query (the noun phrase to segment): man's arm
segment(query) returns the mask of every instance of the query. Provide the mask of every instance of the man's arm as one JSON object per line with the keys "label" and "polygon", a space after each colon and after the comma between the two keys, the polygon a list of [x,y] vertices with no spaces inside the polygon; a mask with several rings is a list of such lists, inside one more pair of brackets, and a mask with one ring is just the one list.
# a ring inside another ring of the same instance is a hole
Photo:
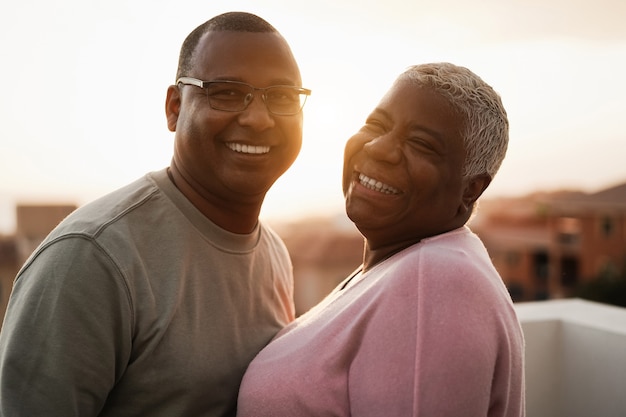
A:
{"label": "man's arm", "polygon": [[14,417],[25,416],[97,416],[110,390],[122,373],[130,353],[131,327],[131,312],[128,292],[120,273],[106,253],[91,240],[78,236],[59,240],[41,249],[17,277],[6,314],[0,338],[0,416]]}

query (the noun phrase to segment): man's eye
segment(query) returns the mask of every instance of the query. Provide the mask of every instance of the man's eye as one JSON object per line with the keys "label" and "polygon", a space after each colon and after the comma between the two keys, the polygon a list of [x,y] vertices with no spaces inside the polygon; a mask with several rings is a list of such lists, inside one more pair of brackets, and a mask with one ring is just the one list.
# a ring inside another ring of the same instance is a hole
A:
{"label": "man's eye", "polygon": [[229,88],[224,88],[222,89],[217,89],[209,91],[209,95],[212,97],[219,98],[237,98],[245,96],[244,92],[240,90]]}
{"label": "man's eye", "polygon": [[267,99],[274,101],[291,102],[299,100],[299,93],[292,89],[282,88],[273,88],[275,89],[268,90],[266,94]]}
{"label": "man's eye", "polygon": [[208,92],[209,97],[216,99],[221,99],[226,100],[241,99],[249,93],[248,89],[243,86],[239,86],[235,84],[219,83],[209,85]]}

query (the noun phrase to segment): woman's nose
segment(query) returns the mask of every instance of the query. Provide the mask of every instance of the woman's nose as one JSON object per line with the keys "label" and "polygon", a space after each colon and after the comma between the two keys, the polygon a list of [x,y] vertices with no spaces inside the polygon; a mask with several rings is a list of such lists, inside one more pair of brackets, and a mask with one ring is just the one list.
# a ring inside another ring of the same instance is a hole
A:
{"label": "woman's nose", "polygon": [[372,158],[390,163],[396,163],[400,161],[401,155],[401,150],[398,141],[394,138],[392,134],[388,132],[371,140],[364,145],[364,151]]}

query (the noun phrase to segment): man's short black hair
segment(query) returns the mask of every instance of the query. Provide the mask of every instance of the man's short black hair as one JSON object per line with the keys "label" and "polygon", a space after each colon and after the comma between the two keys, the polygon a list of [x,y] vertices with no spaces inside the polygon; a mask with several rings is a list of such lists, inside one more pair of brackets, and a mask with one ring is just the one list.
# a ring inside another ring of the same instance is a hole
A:
{"label": "man's short black hair", "polygon": [[176,78],[183,76],[188,76],[193,66],[193,58],[195,50],[200,40],[206,32],[217,31],[256,32],[279,32],[270,23],[258,16],[247,12],[228,12],[214,17],[199,26],[190,33],[184,41],[181,47]]}

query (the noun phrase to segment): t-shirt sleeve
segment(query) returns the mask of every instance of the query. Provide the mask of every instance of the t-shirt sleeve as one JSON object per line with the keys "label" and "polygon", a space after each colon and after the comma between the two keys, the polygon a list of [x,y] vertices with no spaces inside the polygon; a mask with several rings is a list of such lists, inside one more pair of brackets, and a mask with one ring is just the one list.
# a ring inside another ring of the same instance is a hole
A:
{"label": "t-shirt sleeve", "polygon": [[109,392],[121,375],[130,357],[132,330],[132,313],[129,293],[119,270],[108,255],[90,239],[78,236],[61,239],[41,248],[26,264],[16,279],[0,337],[0,416],[97,416]]}

